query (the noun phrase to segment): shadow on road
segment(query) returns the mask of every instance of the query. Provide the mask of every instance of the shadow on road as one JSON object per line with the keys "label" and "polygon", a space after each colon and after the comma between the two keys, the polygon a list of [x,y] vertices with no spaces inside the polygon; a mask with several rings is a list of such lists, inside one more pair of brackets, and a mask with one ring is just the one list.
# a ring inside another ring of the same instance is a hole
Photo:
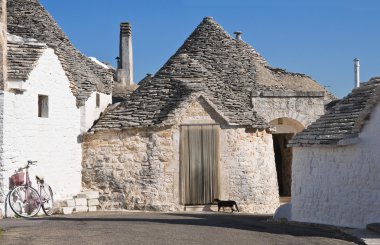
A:
{"label": "shadow on road", "polygon": [[60,221],[64,222],[68,221],[73,222],[106,222],[145,223],[156,223],[178,225],[201,226],[216,227],[245,230],[256,232],[263,232],[273,234],[284,234],[301,237],[322,237],[354,242],[358,243],[357,239],[330,227],[314,227],[298,224],[288,224],[271,222],[270,220],[271,216],[265,216],[237,214],[222,214],[214,213],[206,214],[202,213],[198,214],[190,213],[131,213],[127,214],[123,213],[116,215],[111,213],[104,217],[99,216],[93,217],[68,217],[58,216],[30,219],[31,220],[41,220]]}

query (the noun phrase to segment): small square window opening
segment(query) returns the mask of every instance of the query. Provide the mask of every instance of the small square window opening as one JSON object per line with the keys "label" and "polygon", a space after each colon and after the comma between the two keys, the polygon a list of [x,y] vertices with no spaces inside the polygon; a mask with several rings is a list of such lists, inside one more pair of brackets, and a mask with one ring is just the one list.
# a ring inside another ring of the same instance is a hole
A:
{"label": "small square window opening", "polygon": [[49,109],[48,96],[44,95],[38,95],[38,117],[47,118],[49,117]]}
{"label": "small square window opening", "polygon": [[96,108],[99,108],[100,106],[100,96],[97,92],[96,97]]}

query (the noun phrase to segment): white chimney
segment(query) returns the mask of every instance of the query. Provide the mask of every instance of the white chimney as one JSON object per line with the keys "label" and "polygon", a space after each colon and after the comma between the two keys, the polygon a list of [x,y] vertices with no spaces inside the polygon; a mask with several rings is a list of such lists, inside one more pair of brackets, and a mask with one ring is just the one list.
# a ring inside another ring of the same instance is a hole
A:
{"label": "white chimney", "polygon": [[132,36],[130,23],[126,22],[120,24],[120,44],[118,62],[117,78],[120,87],[130,87],[133,83],[133,61],[132,40]]}
{"label": "white chimney", "polygon": [[355,81],[355,86],[356,88],[360,87],[360,60],[357,58],[355,58],[354,61],[354,65]]}

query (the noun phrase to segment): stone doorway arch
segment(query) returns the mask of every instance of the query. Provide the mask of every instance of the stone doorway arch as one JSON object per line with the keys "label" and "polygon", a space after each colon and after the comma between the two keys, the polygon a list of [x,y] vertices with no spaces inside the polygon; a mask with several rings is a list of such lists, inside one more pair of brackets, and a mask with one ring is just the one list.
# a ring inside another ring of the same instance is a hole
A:
{"label": "stone doorway arch", "polygon": [[291,147],[287,147],[289,140],[293,138],[294,135],[300,132],[305,128],[302,123],[294,119],[284,117],[272,120],[269,124],[273,129],[272,138],[273,136],[273,143],[276,166],[278,184],[279,188],[279,194],[281,202],[289,202],[291,194],[292,170],[293,151]]}
{"label": "stone doorway arch", "polygon": [[305,127],[302,123],[294,119],[285,117],[281,117],[283,118],[278,118],[273,120],[269,122],[270,126],[275,129],[275,130],[274,134],[295,134],[301,132]]}

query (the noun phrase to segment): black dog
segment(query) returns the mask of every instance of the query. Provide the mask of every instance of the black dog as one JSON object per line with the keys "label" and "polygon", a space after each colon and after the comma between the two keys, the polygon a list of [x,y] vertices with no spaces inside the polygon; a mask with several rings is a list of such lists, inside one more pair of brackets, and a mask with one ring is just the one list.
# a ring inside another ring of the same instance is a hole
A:
{"label": "black dog", "polygon": [[214,199],[215,203],[216,201],[218,205],[218,213],[220,210],[220,208],[223,208],[223,212],[224,212],[224,208],[227,207],[231,208],[231,214],[234,210],[235,212],[234,207],[235,206],[237,211],[240,212],[237,205],[235,201],[232,200],[224,201],[218,199]]}

